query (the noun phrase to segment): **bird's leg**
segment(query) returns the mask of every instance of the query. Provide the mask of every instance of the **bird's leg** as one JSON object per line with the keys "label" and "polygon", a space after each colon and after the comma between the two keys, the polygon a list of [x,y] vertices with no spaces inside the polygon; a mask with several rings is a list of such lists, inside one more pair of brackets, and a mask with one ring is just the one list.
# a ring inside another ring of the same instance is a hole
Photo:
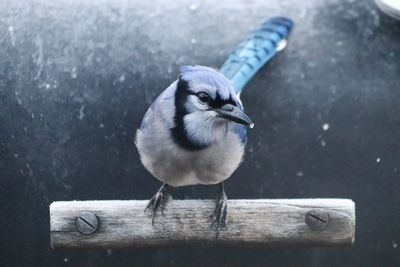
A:
{"label": "bird's leg", "polygon": [[166,191],[168,187],[168,184],[164,183],[154,196],[151,198],[146,207],[144,211],[145,213],[150,207],[152,214],[152,224],[154,224],[154,221],[156,213],[159,208],[161,208],[161,212],[163,216],[164,214],[163,212],[164,210],[169,197]]}
{"label": "bird's leg", "polygon": [[227,197],[225,193],[223,181],[219,185],[219,192],[217,196],[216,202],[216,206],[214,212],[214,214],[210,217],[212,218],[212,222],[211,227],[215,228],[217,232],[216,237],[218,238],[219,233],[221,228],[222,228],[226,227],[227,209]]}

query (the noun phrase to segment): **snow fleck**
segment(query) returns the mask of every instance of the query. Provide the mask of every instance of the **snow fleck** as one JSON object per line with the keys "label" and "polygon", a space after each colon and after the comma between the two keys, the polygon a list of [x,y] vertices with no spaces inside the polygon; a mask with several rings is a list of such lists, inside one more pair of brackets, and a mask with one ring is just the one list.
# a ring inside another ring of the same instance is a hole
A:
{"label": "snow fleck", "polygon": [[392,246],[395,250],[396,249],[398,248],[398,244],[394,241],[392,241]]}
{"label": "snow fleck", "polygon": [[18,153],[14,153],[14,158],[18,158],[19,156],[19,154]]}
{"label": "snow fleck", "polygon": [[118,80],[121,84],[122,83],[125,81],[125,75],[121,75]]}
{"label": "snow fleck", "polygon": [[68,257],[64,257],[66,258],[63,258],[64,263],[68,263],[69,262],[69,258]]}
{"label": "snow fleck", "polygon": [[167,71],[168,73],[172,73],[173,69],[172,70],[172,66],[168,66]]}
{"label": "snow fleck", "polygon": [[378,164],[381,160],[382,159],[378,157],[377,159],[376,157],[376,161]]}
{"label": "snow fleck", "polygon": [[100,128],[104,128],[105,127],[103,123],[100,123],[99,126]]}
{"label": "snow fleck", "polygon": [[106,251],[108,256],[111,256],[113,252],[111,249],[107,249]]}
{"label": "snow fleck", "polygon": [[330,126],[328,123],[326,123],[322,125],[322,129],[325,131],[329,130]]}
{"label": "snow fleck", "polygon": [[326,146],[326,142],[323,140],[321,140],[321,146],[325,147]]}
{"label": "snow fleck", "polygon": [[46,89],[50,89],[51,87],[52,86],[48,83],[46,83],[45,87]]}
{"label": "snow fleck", "polygon": [[192,44],[196,44],[197,42],[198,41],[194,38],[192,38],[191,41]]}
{"label": "snow fleck", "polygon": [[8,30],[10,38],[11,45],[14,46],[15,46],[16,39],[15,37],[14,28],[13,26],[9,26]]}
{"label": "snow fleck", "polygon": [[191,4],[189,7],[189,9],[193,11],[197,10],[198,6],[195,4]]}
{"label": "snow fleck", "polygon": [[79,118],[78,116],[79,120],[81,120],[85,117],[84,110],[85,106],[83,104],[80,108],[79,113]]}
{"label": "snow fleck", "polygon": [[343,45],[343,41],[337,41],[336,44],[336,46],[340,46],[339,47]]}
{"label": "snow fleck", "polygon": [[71,77],[72,79],[76,79],[78,75],[77,67],[73,67],[71,71]]}
{"label": "snow fleck", "polygon": [[35,119],[35,117],[34,113],[31,113],[31,118],[34,119]]}
{"label": "snow fleck", "polygon": [[297,171],[296,176],[301,177],[305,176],[304,175],[303,171]]}

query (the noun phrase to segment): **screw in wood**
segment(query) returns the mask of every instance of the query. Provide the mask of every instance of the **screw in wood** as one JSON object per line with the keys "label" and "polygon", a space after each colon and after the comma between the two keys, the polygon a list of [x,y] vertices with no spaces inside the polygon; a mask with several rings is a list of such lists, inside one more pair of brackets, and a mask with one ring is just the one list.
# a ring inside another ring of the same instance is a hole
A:
{"label": "screw in wood", "polygon": [[319,209],[314,209],[307,212],[305,217],[305,221],[309,227],[312,231],[321,231],[325,229],[329,222],[329,214],[323,210]]}
{"label": "screw in wood", "polygon": [[81,234],[88,235],[92,234],[97,230],[99,222],[97,217],[94,213],[90,212],[82,212],[76,219],[75,224],[76,228]]}

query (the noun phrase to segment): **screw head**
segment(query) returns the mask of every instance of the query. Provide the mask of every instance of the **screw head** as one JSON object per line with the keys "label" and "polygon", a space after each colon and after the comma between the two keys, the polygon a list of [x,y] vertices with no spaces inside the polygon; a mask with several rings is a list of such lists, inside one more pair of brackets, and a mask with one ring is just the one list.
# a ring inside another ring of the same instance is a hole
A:
{"label": "screw head", "polygon": [[98,226],[98,219],[97,217],[94,213],[90,212],[82,212],[76,219],[75,224],[76,228],[81,234],[88,235],[92,234],[97,230]]}
{"label": "screw head", "polygon": [[307,212],[305,217],[305,221],[309,227],[312,231],[321,231],[325,229],[329,222],[329,214],[323,210],[319,209],[314,209]]}

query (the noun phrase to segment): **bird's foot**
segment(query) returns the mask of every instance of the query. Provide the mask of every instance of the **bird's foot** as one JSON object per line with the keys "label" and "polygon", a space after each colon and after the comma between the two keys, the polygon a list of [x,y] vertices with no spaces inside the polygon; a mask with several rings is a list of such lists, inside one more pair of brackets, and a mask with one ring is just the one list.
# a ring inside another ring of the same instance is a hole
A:
{"label": "bird's foot", "polygon": [[225,193],[222,188],[222,190],[216,200],[216,206],[214,212],[215,213],[211,215],[212,222],[211,227],[215,229],[216,231],[216,238],[218,238],[221,229],[226,227],[227,213],[227,197]]}
{"label": "bird's foot", "polygon": [[147,205],[144,211],[145,212],[149,209],[151,210],[152,214],[152,223],[154,226],[154,220],[158,209],[160,209],[162,215],[164,215],[164,211],[167,203],[170,197],[168,193],[166,193],[166,190],[168,185],[167,184],[163,184],[163,185],[157,192],[150,200]]}

